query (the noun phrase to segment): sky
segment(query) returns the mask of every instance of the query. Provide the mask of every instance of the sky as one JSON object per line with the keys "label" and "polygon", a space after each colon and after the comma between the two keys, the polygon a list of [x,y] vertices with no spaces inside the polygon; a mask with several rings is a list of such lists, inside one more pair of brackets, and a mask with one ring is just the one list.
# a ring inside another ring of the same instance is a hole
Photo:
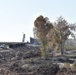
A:
{"label": "sky", "polygon": [[0,42],[20,42],[22,41],[22,37],[25,32],[26,37],[25,35],[25,41],[29,41],[31,36],[32,37],[33,37],[33,33],[34,21],[39,15],[43,15],[44,17],[48,17],[51,22],[53,22],[58,18],[56,17],[62,16],[70,23],[75,23],[76,21],[76,0],[0,0]]}

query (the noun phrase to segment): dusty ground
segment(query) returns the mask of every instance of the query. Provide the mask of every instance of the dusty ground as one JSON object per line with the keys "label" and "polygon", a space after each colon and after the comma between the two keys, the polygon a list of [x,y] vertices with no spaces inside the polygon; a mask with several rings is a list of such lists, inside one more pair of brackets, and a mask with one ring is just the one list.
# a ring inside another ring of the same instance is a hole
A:
{"label": "dusty ground", "polygon": [[[63,68],[65,62],[70,62],[71,64],[75,61],[70,59],[69,58],[68,60],[66,56],[62,56],[58,55],[52,56],[50,52],[49,53],[48,58],[47,60],[43,60],[41,57],[41,53],[39,48],[37,47],[30,47],[32,46],[28,47],[24,46],[25,47],[20,47],[11,49],[3,50],[5,49],[0,49],[0,74],[3,75],[9,75],[7,74],[14,75],[57,75],[55,74],[59,75],[63,75],[62,74],[64,75],[71,75],[69,74],[71,70],[64,71],[62,68]],[[73,75],[76,75],[76,72],[74,72],[75,74]],[[68,74],[66,74],[68,72],[66,71],[69,71]],[[62,73],[66,73],[64,74]]]}

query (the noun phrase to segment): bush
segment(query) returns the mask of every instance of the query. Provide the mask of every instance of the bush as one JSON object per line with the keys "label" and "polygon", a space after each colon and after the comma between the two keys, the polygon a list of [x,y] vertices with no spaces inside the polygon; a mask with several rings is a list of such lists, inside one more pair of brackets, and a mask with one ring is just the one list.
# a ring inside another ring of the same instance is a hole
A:
{"label": "bush", "polygon": [[75,60],[72,67],[73,70],[76,70],[76,60]]}
{"label": "bush", "polygon": [[66,63],[68,62],[64,63],[64,67],[69,68],[70,68],[70,63]]}

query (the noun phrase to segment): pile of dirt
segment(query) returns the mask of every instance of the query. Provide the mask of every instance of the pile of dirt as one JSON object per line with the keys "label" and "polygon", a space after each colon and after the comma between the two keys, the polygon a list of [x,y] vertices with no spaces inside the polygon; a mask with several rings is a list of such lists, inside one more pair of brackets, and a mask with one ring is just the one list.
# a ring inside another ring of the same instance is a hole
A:
{"label": "pile of dirt", "polygon": [[58,64],[48,63],[49,64],[45,63],[47,64],[43,64],[39,66],[37,64],[37,66],[33,68],[29,68],[33,66],[29,66],[28,68],[24,67],[26,68],[21,68],[17,65],[19,64],[13,64],[10,69],[10,70],[15,72],[21,74],[21,73],[27,75],[25,74],[30,75],[56,75],[56,74],[59,70],[59,65]]}
{"label": "pile of dirt", "polygon": [[30,66],[27,65],[25,68],[21,67],[18,63],[16,63],[12,64],[9,68],[9,71],[17,74],[18,75],[76,75],[76,71],[74,71],[70,68],[60,68],[58,64],[50,63],[43,64],[39,65],[35,65],[35,66],[30,64]]}
{"label": "pile of dirt", "polygon": [[24,59],[35,57],[41,56],[41,55],[40,51],[27,51],[23,56]]}
{"label": "pile of dirt", "polygon": [[[76,71],[71,70],[73,69],[67,68],[61,68],[61,69],[57,66],[59,65],[54,64],[52,65],[50,65],[42,66],[36,69],[35,70],[28,73],[27,74],[28,75],[76,75]],[[26,75],[26,74],[25,74],[25,75]]]}
{"label": "pile of dirt", "polygon": [[54,75],[58,72],[59,68],[59,65],[50,63],[48,64],[43,65],[36,69],[35,70],[34,74],[32,75]]}
{"label": "pile of dirt", "polygon": [[76,75],[76,71],[74,71],[70,68],[61,68],[57,73],[56,75]]}

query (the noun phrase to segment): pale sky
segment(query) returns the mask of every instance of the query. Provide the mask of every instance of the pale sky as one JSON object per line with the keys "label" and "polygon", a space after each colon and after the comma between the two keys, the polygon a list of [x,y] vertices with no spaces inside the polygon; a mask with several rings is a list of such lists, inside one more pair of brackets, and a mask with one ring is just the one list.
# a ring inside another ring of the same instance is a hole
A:
{"label": "pale sky", "polygon": [[44,15],[42,16],[47,17],[49,18],[51,22],[54,22],[57,18],[58,17],[62,15],[68,22],[72,23],[76,22],[76,0],[0,0],[0,41],[4,41],[17,42],[17,41],[20,42],[22,41],[22,36],[24,32],[26,35],[25,41],[29,40],[27,41],[29,41],[30,37],[33,37],[33,30],[34,24],[33,24],[35,19],[40,15]]}

